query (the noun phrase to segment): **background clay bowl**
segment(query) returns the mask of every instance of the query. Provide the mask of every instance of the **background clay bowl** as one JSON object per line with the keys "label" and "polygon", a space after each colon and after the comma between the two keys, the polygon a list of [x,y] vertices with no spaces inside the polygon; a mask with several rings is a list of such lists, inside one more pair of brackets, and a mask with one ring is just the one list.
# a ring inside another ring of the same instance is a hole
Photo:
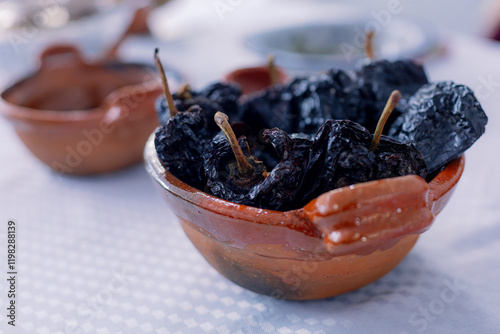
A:
{"label": "background clay bowl", "polygon": [[159,125],[154,106],[156,99],[162,92],[161,86],[157,83],[155,70],[148,65],[117,63],[119,62],[87,64],[76,49],[70,46],[58,46],[46,50],[41,58],[41,67],[35,74],[13,85],[1,94],[0,113],[11,122],[20,138],[31,152],[43,162],[58,172],[74,174],[91,174],[107,172],[125,167],[141,161],[144,144],[152,130]]}
{"label": "background clay bowl", "polygon": [[239,205],[213,197],[182,182],[165,170],[157,156],[152,135],[145,146],[146,168],[167,204],[178,217],[186,234],[209,263],[223,275],[235,283],[255,292],[280,298],[300,300],[326,298],[357,289],[376,280],[394,268],[409,252],[422,232],[429,228],[435,217],[446,204],[461,176],[464,166],[464,157],[452,162],[429,183],[417,176],[407,176],[364,183],[331,191],[318,197],[301,209],[285,212],[280,212]]}
{"label": "background clay bowl", "polygon": [[[225,81],[238,83],[241,86],[242,92],[245,95],[258,91],[271,86],[271,82],[269,70],[268,66],[262,66],[256,67],[241,68],[233,71],[224,76]],[[283,70],[276,67],[280,82],[283,83],[286,79],[286,75]]]}

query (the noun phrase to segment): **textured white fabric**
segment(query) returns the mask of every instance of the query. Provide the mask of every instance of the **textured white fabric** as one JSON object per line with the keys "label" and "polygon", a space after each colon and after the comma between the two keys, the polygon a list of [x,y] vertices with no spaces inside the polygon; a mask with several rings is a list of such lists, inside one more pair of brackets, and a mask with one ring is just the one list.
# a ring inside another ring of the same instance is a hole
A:
{"label": "textured white fabric", "polygon": [[[7,301],[5,278],[0,279],[0,333],[299,333],[500,333],[500,255],[500,175],[498,171],[500,134],[500,47],[486,42],[465,38],[449,38],[448,56],[429,62],[427,69],[432,80],[451,79],[482,91],[480,99],[490,119],[486,134],[467,154],[465,173],[451,201],[429,231],[425,233],[405,260],[394,270],[376,282],[357,291],[326,300],[305,302],[292,302],[277,300],[246,291],[225,279],[207,264],[185,236],[175,218],[155,191],[143,166],[96,177],[60,177],[35,159],[20,142],[8,123],[0,118],[0,250],[2,277],[5,273],[6,225],[9,218],[17,222],[18,272],[17,326],[13,331],[4,315]],[[164,58],[180,67],[198,85],[217,78],[236,65],[245,65],[256,57],[244,50],[241,44],[221,44],[222,53],[206,46],[210,43],[200,41],[186,45],[163,47],[170,52]],[[150,54],[159,41],[137,40],[124,48],[131,57]],[[195,62],[204,51],[204,65]]]}

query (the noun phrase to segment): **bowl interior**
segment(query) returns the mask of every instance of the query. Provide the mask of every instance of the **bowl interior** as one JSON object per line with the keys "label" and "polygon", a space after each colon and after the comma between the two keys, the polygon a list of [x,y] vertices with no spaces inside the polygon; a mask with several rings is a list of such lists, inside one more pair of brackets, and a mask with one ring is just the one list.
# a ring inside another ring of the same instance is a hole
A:
{"label": "bowl interior", "polygon": [[17,83],[2,93],[2,98],[10,104],[31,109],[40,110],[63,111],[86,110],[99,107],[110,93],[122,87],[147,81],[155,78],[153,68],[149,66],[136,64],[111,63],[102,65],[95,65],[79,64],[75,66],[60,68],[37,72],[36,74]]}

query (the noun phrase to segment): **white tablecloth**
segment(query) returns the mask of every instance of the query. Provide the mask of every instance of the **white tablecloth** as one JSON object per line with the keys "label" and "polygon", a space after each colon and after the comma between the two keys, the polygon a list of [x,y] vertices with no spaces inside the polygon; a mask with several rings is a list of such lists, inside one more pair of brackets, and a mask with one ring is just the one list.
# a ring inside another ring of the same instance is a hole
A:
{"label": "white tablecloth", "polygon": [[[156,193],[142,165],[119,172],[95,177],[60,177],[36,160],[20,142],[7,121],[0,119],[0,274],[0,333],[301,333],[500,333],[500,327],[500,157],[498,147],[500,140],[500,46],[484,41],[455,36],[447,39],[447,56],[427,62],[427,71],[432,80],[449,79],[469,85],[478,92],[479,98],[489,117],[486,133],[467,154],[466,168],[455,194],[429,231],[425,233],[405,260],[394,270],[376,282],[357,291],[322,301],[296,302],[277,300],[247,291],[225,279],[207,264],[184,235],[176,219]],[[123,49],[131,57],[150,57],[155,46],[161,46],[164,60],[179,68],[198,86],[216,79],[232,68],[256,62],[258,58],[238,44],[228,42],[212,48],[210,40],[172,44],[147,39],[130,41]],[[15,329],[7,325],[6,245],[8,220],[16,221],[18,256],[17,316]],[[12,57],[4,47],[0,60]]]}

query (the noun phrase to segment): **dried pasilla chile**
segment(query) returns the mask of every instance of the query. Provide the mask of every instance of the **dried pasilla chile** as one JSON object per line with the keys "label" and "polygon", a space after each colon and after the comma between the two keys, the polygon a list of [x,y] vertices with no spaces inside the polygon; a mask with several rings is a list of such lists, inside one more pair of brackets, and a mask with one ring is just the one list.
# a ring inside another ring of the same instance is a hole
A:
{"label": "dried pasilla chile", "polygon": [[398,142],[383,135],[374,153],[370,148],[372,136],[363,126],[348,120],[329,120],[319,129],[311,148],[311,152],[300,192],[301,201],[299,205],[303,205],[321,194],[334,189],[358,183],[385,178],[414,174],[425,178],[427,171],[425,162],[420,153],[412,144]]}
{"label": "dried pasilla chile", "polygon": [[[222,83],[218,82],[210,85],[199,92],[194,91],[187,85],[183,86],[177,93],[172,94],[174,103],[179,111],[183,111],[187,110],[194,105],[199,105],[205,112],[208,119],[212,119],[216,112],[220,111],[232,116],[237,116],[239,108],[237,102],[241,95],[241,90],[239,86],[233,83]],[[156,108],[161,124],[165,124],[168,119],[170,114],[168,104],[165,97],[160,97],[156,103]],[[208,125],[214,130],[218,127],[212,122]]]}
{"label": "dried pasilla chile", "polygon": [[351,119],[363,124],[366,120],[364,113],[360,113],[360,110],[364,110],[364,101],[361,99],[360,92],[353,79],[345,71],[332,69],[328,72],[323,74],[296,79],[290,83],[290,86],[297,104],[298,112],[298,116],[296,132],[313,134],[317,132],[327,119]]}
{"label": "dried pasilla chile", "polygon": [[242,94],[242,91],[240,86],[234,83],[229,82],[225,83],[220,82],[216,82],[209,85],[200,92],[198,96],[204,96],[221,106],[220,111],[226,113],[226,115],[233,117],[236,116],[237,112],[239,108],[238,101]]}
{"label": "dried pasilla chile", "polygon": [[223,133],[215,136],[210,144],[207,148],[203,157],[208,189],[214,195],[225,200],[247,205],[254,205],[248,194],[255,185],[261,182],[266,178],[268,174],[263,163],[250,154],[247,139],[243,136],[237,139],[228,121],[228,117],[224,114],[219,112],[214,117],[215,123],[219,126]]}
{"label": "dried pasilla chile", "polygon": [[252,134],[247,137],[249,148],[253,155],[259,160],[263,162],[267,170],[271,170],[280,162],[280,158],[276,152],[272,144],[271,144],[263,137],[263,133],[267,130],[257,135]]}
{"label": "dried pasilla chile", "polygon": [[155,134],[155,143],[156,151],[161,161],[168,170],[179,179],[198,189],[203,189],[206,181],[203,166],[203,154],[215,133],[209,130],[208,125],[208,120],[203,110],[198,106],[194,106],[186,111],[180,112],[169,118],[166,124],[158,128]]}
{"label": "dried pasilla chile", "polygon": [[390,126],[394,120],[406,110],[410,98],[419,88],[428,83],[428,79],[422,66],[410,60],[402,60],[391,62],[383,59],[379,61],[370,61],[357,70],[357,79],[360,90],[360,101],[370,102],[366,111],[367,119],[362,125],[371,130],[375,128],[383,108],[392,91],[396,89],[400,91],[402,95],[401,101],[388,121]]}
{"label": "dried pasilla chile", "polygon": [[411,143],[398,141],[384,135],[380,140],[376,151],[375,166],[375,179],[381,179],[407,175],[418,175],[423,178],[426,178],[428,171],[424,158],[418,149]]}
{"label": "dried pasilla chile", "polygon": [[423,156],[412,143],[407,143],[399,142],[388,137],[382,136],[384,128],[392,113],[402,98],[402,94],[396,89],[391,94],[378,121],[373,137],[370,144],[370,150],[376,154],[374,170],[375,179],[380,179],[408,175],[418,175],[423,178],[427,177],[428,169]]}
{"label": "dried pasilla chile", "polygon": [[[287,210],[293,208],[298,190],[297,186],[301,181],[312,141],[303,137],[291,137],[285,132],[276,128],[263,131],[263,138],[274,147],[275,153],[280,160],[268,174],[263,163],[250,154],[247,139],[243,136],[238,139],[238,146],[231,143],[236,143],[236,138],[225,117],[218,114],[215,118],[225,135],[216,135],[204,156],[207,178],[207,184],[211,193],[220,198],[241,204],[276,210]],[[247,166],[242,166],[245,162]]]}
{"label": "dried pasilla chile", "polygon": [[373,179],[373,162],[375,158],[375,154],[368,149],[372,137],[368,131],[357,123],[347,120],[328,120],[318,131],[313,142],[305,175],[300,190],[300,198],[301,196],[303,205],[324,192],[343,186],[356,183],[363,182]]}
{"label": "dried pasilla chile", "polygon": [[296,127],[293,132],[311,133],[315,133],[324,122],[330,118],[333,96],[331,87],[332,83],[329,76],[325,74],[320,75],[294,79],[290,84],[298,111],[298,117]]}
{"label": "dried pasilla chile", "polygon": [[425,178],[427,174],[427,168],[421,153],[411,144],[405,144],[381,135],[387,120],[401,98],[401,93],[393,90],[382,113],[373,136],[368,130],[355,122],[347,120],[338,121],[328,120],[320,129],[316,135],[312,145],[308,163],[300,192],[304,204],[323,193],[337,188],[378,179],[415,174]]}
{"label": "dried pasilla chile", "polygon": [[326,73],[307,77],[297,78],[287,85],[278,84],[253,94],[242,101],[242,120],[251,126],[254,132],[258,133],[261,129],[277,127],[288,133],[301,133],[314,134],[327,119],[355,119],[364,123],[366,116],[358,111],[363,109],[364,104],[360,97],[359,89],[353,79],[345,72],[341,70],[332,70]]}
{"label": "dried pasilla chile", "polygon": [[211,128],[205,113],[198,105],[193,105],[185,111],[179,112],[169,88],[163,66],[158,55],[158,49],[156,49],[154,57],[163,85],[165,96],[164,98],[168,107],[168,117],[164,125],[158,128],[155,134],[155,147],[159,158],[167,169],[174,175],[181,180],[199,189],[203,189],[206,182],[205,175],[203,168],[203,154],[211,140],[218,130]]}
{"label": "dried pasilla chile", "polygon": [[484,132],[488,119],[472,91],[469,87],[456,84],[450,81],[445,81],[425,85],[410,99],[407,111],[397,119],[388,133],[398,140],[412,142],[422,153],[429,169],[429,173],[433,173],[439,170],[449,162],[461,156]]}
{"label": "dried pasilla chile", "polygon": [[280,161],[271,171],[265,180],[253,187],[248,196],[255,205],[259,207],[283,211],[295,208],[297,194],[299,189],[297,185],[301,183],[307,163],[310,149],[312,141],[301,136],[290,136],[285,132],[277,128],[264,131],[263,136],[265,140],[272,144],[280,160]]}
{"label": "dried pasilla chile", "polygon": [[[212,119],[217,111],[221,111],[233,116],[237,116],[239,107],[238,106],[237,101],[241,95],[241,89],[236,84],[230,83],[214,83],[199,92],[194,91],[187,85],[183,86],[177,93],[173,94],[173,99],[176,106],[179,111],[184,111],[194,105],[198,105],[205,111],[207,118]],[[157,100],[156,109],[162,124],[165,123],[169,116],[169,108],[165,97],[162,97]],[[216,124],[210,124],[210,127],[216,128]]]}
{"label": "dried pasilla chile", "polygon": [[277,127],[288,133],[293,133],[296,127],[295,124],[297,120],[297,112],[290,87],[286,85],[276,84],[268,88],[257,92],[245,97],[240,101],[241,113],[241,120],[251,127],[253,134],[259,134],[262,130]]}
{"label": "dried pasilla chile", "polygon": [[275,165],[279,163],[279,158],[274,149],[272,145],[265,140],[262,136],[262,133],[254,134],[253,135],[252,130],[246,123],[239,121],[235,122],[231,122],[231,127],[234,132],[236,137],[238,138],[242,136],[245,136],[247,140],[249,148],[253,155],[259,160],[263,162],[267,170],[273,169]]}

